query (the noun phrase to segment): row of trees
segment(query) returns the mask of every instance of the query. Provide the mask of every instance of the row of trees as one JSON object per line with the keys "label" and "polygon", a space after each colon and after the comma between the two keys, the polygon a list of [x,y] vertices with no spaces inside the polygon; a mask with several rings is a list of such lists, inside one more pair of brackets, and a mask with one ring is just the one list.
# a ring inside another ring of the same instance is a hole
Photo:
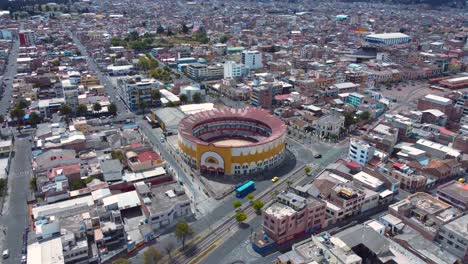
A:
{"label": "row of trees", "polygon": [[[248,199],[251,203],[252,208],[254,209],[257,214],[261,214],[261,210],[264,206],[264,202],[258,199],[256,200],[253,199],[255,198],[253,194],[248,194],[247,197]],[[237,211],[235,217],[237,222],[241,224],[242,223],[247,220],[248,216],[243,210]],[[242,206],[242,202],[238,200],[237,200],[232,203],[235,210],[237,210]]]}
{"label": "row of trees", "polygon": [[[69,105],[65,104],[60,107],[59,111],[62,116],[66,116],[68,118],[73,115],[73,111],[72,109]],[[81,104],[79,105],[78,105],[74,114],[77,116],[86,116],[88,113],[88,109],[86,105],[82,104]],[[112,103],[108,106],[108,110],[110,114],[115,115],[117,114],[117,106],[114,104],[116,103]],[[92,107],[93,111],[98,112],[102,110],[102,106],[99,102],[95,102]]]}

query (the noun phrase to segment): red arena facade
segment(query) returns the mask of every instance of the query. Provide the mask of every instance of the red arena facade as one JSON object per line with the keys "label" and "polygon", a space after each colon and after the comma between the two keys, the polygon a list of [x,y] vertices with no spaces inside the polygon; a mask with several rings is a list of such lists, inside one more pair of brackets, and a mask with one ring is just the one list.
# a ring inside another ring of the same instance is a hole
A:
{"label": "red arena facade", "polygon": [[278,166],[284,159],[285,149],[286,125],[277,117],[265,110],[250,107],[242,109],[223,108],[200,112],[186,117],[180,122],[178,132],[178,145],[183,158],[192,168],[199,169],[201,173],[214,174],[242,175],[256,173]]}

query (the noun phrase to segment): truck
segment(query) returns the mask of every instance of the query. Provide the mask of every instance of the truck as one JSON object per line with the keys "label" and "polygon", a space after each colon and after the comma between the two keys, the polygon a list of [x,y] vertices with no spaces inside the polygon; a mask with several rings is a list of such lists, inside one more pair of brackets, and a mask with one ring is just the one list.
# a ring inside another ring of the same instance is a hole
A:
{"label": "truck", "polygon": [[249,181],[243,184],[240,184],[236,186],[235,193],[236,197],[241,198],[245,197],[246,195],[255,190],[255,182],[253,181]]}

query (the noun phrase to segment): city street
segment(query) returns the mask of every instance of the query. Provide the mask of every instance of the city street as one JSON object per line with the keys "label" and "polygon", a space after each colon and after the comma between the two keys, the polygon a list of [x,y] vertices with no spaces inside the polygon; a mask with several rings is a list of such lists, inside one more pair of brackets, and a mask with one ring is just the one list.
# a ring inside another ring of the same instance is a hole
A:
{"label": "city street", "polygon": [[128,112],[127,108],[123,102],[120,99],[116,91],[116,87],[114,87],[112,83],[109,79],[107,75],[102,73],[98,67],[95,62],[89,55],[86,48],[74,34],[70,31],[68,31],[69,36],[72,38],[74,43],[78,48],[82,55],[86,58],[89,70],[92,72],[96,73],[99,79],[101,84],[105,87],[105,91],[108,96],[110,101],[116,104],[119,113],[124,113]]}
{"label": "city street", "polygon": [[3,249],[9,248],[10,252],[10,258],[3,260],[3,263],[10,263],[15,264],[20,263],[21,257],[21,252],[23,244],[22,236],[21,235],[29,224],[27,201],[30,193],[29,188],[29,182],[32,174],[31,161],[31,149],[30,136],[20,135],[15,138],[14,154],[8,179],[8,187],[9,185],[8,195],[5,200],[2,214],[0,217],[0,223],[3,229],[6,229],[6,237],[2,241]]}
{"label": "city street", "polygon": [[6,84],[3,95],[0,100],[0,114],[6,117],[8,113],[8,109],[11,105],[12,91],[12,86],[13,80],[17,73],[16,68],[16,63],[18,55],[19,47],[20,44],[19,41],[14,41],[12,48],[10,52],[8,61],[9,63],[5,72],[3,76],[3,80],[0,85]]}

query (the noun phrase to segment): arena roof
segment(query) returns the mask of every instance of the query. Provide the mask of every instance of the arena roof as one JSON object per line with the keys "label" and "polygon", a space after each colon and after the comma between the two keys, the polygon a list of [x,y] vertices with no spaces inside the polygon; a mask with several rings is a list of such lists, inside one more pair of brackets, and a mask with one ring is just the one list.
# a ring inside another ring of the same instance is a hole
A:
{"label": "arena roof", "polygon": [[287,126],[277,117],[269,113],[268,111],[251,107],[241,109],[229,108],[221,108],[200,112],[186,117],[179,123],[179,135],[186,139],[201,145],[207,145],[212,144],[218,147],[228,147],[223,144],[210,143],[202,140],[193,135],[193,129],[198,125],[215,118],[239,119],[248,120],[259,122],[269,127],[272,131],[271,135],[267,138],[258,142],[248,144],[251,146],[261,145],[279,138],[284,135]]}

